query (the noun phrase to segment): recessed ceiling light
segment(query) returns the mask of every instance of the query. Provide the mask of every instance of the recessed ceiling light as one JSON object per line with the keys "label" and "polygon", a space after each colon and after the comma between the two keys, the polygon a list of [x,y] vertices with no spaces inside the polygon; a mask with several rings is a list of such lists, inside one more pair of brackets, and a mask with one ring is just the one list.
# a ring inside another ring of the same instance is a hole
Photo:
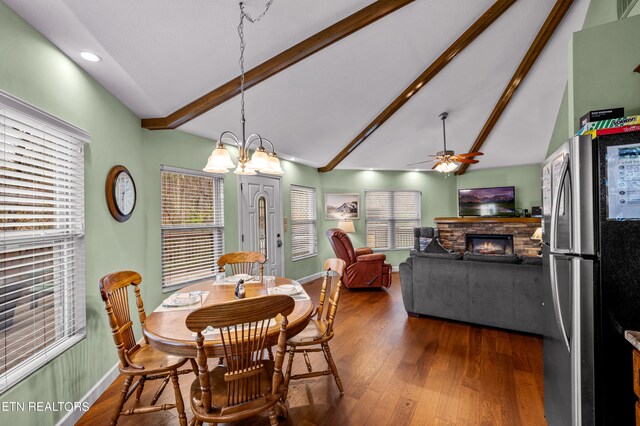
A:
{"label": "recessed ceiling light", "polygon": [[295,157],[291,157],[290,159],[291,161],[295,161],[297,159]]}
{"label": "recessed ceiling light", "polygon": [[101,57],[93,53],[86,51],[82,51],[80,54],[82,58],[88,61],[93,62],[97,62],[101,61]]}

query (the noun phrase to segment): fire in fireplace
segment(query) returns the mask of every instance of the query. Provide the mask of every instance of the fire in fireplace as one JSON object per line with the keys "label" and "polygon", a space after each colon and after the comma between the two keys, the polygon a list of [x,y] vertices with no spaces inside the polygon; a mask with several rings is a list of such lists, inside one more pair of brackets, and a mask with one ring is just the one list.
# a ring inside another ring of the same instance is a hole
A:
{"label": "fire in fireplace", "polygon": [[465,234],[466,244],[466,251],[476,254],[488,254],[492,255],[513,254],[514,252],[513,239],[513,235],[491,234]]}

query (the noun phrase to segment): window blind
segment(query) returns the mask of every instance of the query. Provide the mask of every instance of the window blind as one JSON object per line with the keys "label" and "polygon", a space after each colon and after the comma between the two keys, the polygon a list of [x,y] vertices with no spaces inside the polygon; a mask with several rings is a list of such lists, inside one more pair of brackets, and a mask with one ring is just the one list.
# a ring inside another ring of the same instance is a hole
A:
{"label": "window blind", "polygon": [[413,228],[420,225],[421,195],[420,191],[365,191],[367,246],[376,249],[400,249],[413,247]]}
{"label": "window blind", "polygon": [[224,251],[224,215],[223,178],[214,175],[163,166],[161,170],[161,211],[162,267],[162,287],[168,289],[205,279],[212,278],[218,271],[217,261]]}
{"label": "window blind", "polygon": [[0,92],[0,394],[84,337],[85,329],[84,215],[84,144],[90,139],[88,134],[10,96]]}
{"label": "window blind", "polygon": [[292,249],[292,260],[296,260],[316,255],[317,251],[316,198],[316,192],[314,188],[295,185],[291,185],[291,227]]}

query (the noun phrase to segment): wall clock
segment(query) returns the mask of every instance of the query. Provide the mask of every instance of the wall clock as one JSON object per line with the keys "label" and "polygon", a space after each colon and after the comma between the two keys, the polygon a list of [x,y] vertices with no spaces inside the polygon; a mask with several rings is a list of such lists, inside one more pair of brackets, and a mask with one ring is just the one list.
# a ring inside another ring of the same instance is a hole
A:
{"label": "wall clock", "polygon": [[123,222],[129,219],[136,205],[136,190],[135,183],[128,169],[120,164],[111,168],[107,176],[105,187],[105,192],[107,204],[111,214],[118,222]]}

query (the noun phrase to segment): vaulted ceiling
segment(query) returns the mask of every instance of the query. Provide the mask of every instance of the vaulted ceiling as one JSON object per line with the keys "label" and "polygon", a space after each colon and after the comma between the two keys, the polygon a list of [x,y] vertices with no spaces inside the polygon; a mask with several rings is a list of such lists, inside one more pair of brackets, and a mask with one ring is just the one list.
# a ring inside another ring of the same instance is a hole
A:
{"label": "vaulted ceiling", "polygon": [[[249,89],[246,94],[247,130],[271,139],[281,157],[317,167],[325,166],[495,2],[491,0],[416,0]],[[239,75],[238,6],[234,0],[113,0],[100,2],[81,0],[4,0],[7,4],[69,56],[141,118],[164,117]],[[349,169],[407,170],[406,166],[442,149],[442,131],[438,113],[448,110],[447,137],[448,148],[462,153],[468,151],[557,0],[517,0],[510,8],[335,168]],[[481,148],[485,155],[471,169],[538,163],[544,159],[567,78],[567,49],[571,33],[581,29],[589,0],[576,0]],[[247,70],[374,2],[367,0],[275,0],[268,14],[256,24],[245,23]],[[236,96],[181,126],[177,129],[216,140],[224,129],[240,134],[240,99]],[[244,0],[248,12],[256,15],[263,9],[266,0]],[[85,62],[78,54],[85,49],[103,57],[100,63]]]}

